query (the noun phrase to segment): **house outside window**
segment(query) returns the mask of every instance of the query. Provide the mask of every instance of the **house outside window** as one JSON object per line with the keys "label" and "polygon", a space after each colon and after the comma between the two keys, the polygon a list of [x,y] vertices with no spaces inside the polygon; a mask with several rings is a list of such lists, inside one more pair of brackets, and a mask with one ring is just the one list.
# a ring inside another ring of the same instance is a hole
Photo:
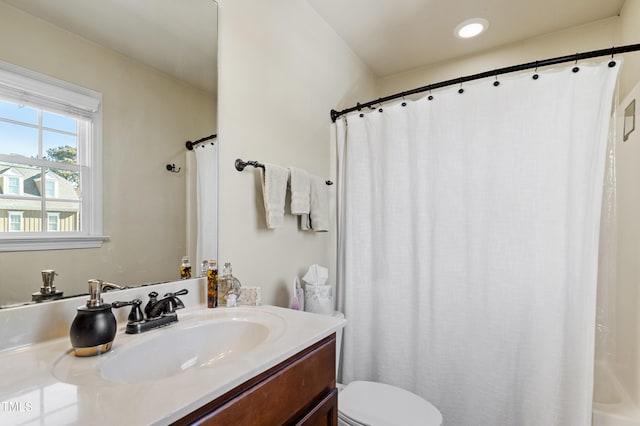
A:
{"label": "house outside window", "polygon": [[[102,234],[102,200],[101,151],[102,97],[99,93],[0,61],[0,218],[8,221],[3,227],[0,222],[0,251],[99,247],[106,238]],[[9,212],[21,212],[19,222],[17,215]]]}

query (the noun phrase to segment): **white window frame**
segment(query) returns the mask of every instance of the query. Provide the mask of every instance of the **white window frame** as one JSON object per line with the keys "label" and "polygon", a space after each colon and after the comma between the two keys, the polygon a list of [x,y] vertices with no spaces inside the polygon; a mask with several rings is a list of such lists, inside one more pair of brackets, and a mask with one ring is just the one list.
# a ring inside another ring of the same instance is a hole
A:
{"label": "white window frame", "polygon": [[[0,251],[48,250],[59,249],[98,248],[109,238],[103,235],[102,224],[102,93],[85,88],[5,62],[0,61],[0,95],[5,99],[41,109],[45,109],[83,117],[90,117],[92,124],[86,147],[78,152],[78,161],[82,184],[81,215],[81,229],[77,232],[42,232],[0,233]],[[52,163],[45,160],[30,159],[30,164],[37,166],[42,165],[49,167]],[[0,161],[15,162],[15,156],[0,154]]]}
{"label": "white window frame", "polygon": [[[10,211],[8,212],[7,223],[7,231],[10,232],[22,232],[24,228],[24,221],[23,212],[15,211]],[[18,216],[20,221],[20,229],[18,230],[13,230],[11,229],[12,219],[11,221],[12,215],[13,217]]]}

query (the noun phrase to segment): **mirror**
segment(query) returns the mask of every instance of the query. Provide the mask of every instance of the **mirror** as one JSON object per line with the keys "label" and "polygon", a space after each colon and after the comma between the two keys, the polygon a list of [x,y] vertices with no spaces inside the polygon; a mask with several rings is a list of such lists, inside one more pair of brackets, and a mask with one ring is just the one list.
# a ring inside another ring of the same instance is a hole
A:
{"label": "mirror", "polygon": [[634,98],[624,110],[623,131],[623,141],[626,142],[631,134],[635,128],[635,100]]}
{"label": "mirror", "polygon": [[0,306],[29,303],[42,286],[42,270],[56,270],[54,286],[67,297],[87,293],[87,279],[97,278],[128,286],[179,280],[182,256],[190,256],[195,277],[199,269],[196,263],[195,163],[194,152],[186,150],[185,143],[217,133],[217,5],[214,0],[193,0],[186,2],[171,0],[117,0],[106,2],[95,0],[0,0],[0,60],[102,93],[102,147],[103,234],[109,238],[99,248],[0,252]]}

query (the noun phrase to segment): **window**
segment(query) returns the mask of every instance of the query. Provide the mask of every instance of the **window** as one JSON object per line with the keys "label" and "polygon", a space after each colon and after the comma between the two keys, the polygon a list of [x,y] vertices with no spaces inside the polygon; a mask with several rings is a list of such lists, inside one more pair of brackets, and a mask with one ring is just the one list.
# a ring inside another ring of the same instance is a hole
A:
{"label": "window", "polygon": [[20,195],[22,191],[21,190],[21,182],[19,178],[17,177],[7,176],[5,177],[6,185],[6,193],[9,194]]}
{"label": "window", "polygon": [[56,187],[56,181],[52,179],[46,179],[45,188],[45,196],[48,198],[56,198],[57,194]]}
{"label": "window", "polygon": [[101,147],[101,107],[102,97],[99,93],[0,61],[0,174],[2,185],[0,189],[0,217],[8,217],[8,224],[3,232],[0,227],[0,251],[99,247],[106,238],[102,236]]}
{"label": "window", "polygon": [[8,212],[8,232],[19,232],[23,231],[23,212]]}
{"label": "window", "polygon": [[59,231],[59,229],[60,213],[47,213],[47,230],[50,231]]}

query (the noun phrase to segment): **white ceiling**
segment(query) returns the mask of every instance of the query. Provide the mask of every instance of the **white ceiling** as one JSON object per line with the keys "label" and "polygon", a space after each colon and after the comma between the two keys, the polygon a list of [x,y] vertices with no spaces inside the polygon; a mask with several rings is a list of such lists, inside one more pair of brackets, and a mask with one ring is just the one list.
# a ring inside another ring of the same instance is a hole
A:
{"label": "white ceiling", "polygon": [[[379,77],[461,56],[551,32],[613,16],[619,13],[625,0],[324,0],[306,0],[372,70]],[[209,91],[216,93],[217,71],[217,8],[213,0],[0,0],[117,51]],[[488,31],[474,39],[461,40],[455,37],[452,31],[459,22],[476,17],[486,18],[490,23]]]}
{"label": "white ceiling", "polygon": [[212,93],[217,92],[217,4],[212,0],[116,0],[0,0],[106,47],[112,49]]}
{"label": "white ceiling", "polygon": [[[626,0],[306,0],[372,70],[377,76],[381,77],[460,56],[617,15]],[[465,20],[478,17],[488,19],[489,29],[477,38],[462,40],[454,36],[453,32],[456,25]]]}

